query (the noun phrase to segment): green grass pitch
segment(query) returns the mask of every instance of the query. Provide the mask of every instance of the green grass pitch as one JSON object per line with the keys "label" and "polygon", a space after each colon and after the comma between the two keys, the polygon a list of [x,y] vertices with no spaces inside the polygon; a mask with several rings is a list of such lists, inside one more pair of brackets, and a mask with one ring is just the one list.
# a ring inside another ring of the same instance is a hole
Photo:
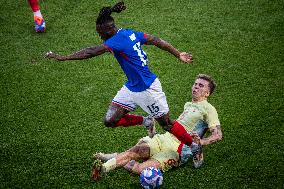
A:
{"label": "green grass pitch", "polygon": [[[218,85],[216,92],[209,100],[217,109],[225,138],[221,142],[205,147],[205,166],[198,170],[193,169],[190,163],[178,169],[174,169],[164,174],[163,188],[284,188],[284,154],[283,143],[284,123],[283,98],[284,62],[283,58],[284,42],[284,1],[246,0],[125,0],[127,7],[126,11],[113,15],[119,27],[130,28],[156,35],[168,41],[183,51],[193,52],[194,60],[193,65],[185,65],[169,54],[152,46],[144,47],[150,61],[150,69],[159,76],[169,104],[172,118],[176,118],[182,112],[184,103],[191,100],[190,93],[192,83],[197,73],[205,73],[214,77]],[[109,152],[125,150],[135,144],[138,139],[146,135],[146,130],[142,127],[109,129],[104,126],[102,120],[109,104],[126,79],[116,60],[109,54],[83,61],[58,62],[44,59],[43,55],[50,50],[63,54],[69,54],[82,48],[102,43],[95,30],[95,20],[100,7],[115,4],[114,0],[109,1],[73,0],[67,1],[45,0],[40,1],[41,9],[46,21],[47,27],[46,33],[36,34],[33,28],[33,16],[27,1],[8,1],[0,0],[0,80],[1,84],[0,93],[1,100],[0,113],[0,188],[139,188],[139,179],[121,168],[110,173],[99,182],[95,183],[90,181],[91,157],[95,151]],[[139,108],[135,113],[145,115]]]}

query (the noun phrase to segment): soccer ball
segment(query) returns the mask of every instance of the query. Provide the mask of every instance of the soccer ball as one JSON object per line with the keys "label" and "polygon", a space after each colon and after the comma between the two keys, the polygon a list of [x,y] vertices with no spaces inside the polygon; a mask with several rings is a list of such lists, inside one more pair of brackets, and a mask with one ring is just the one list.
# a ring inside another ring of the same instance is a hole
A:
{"label": "soccer ball", "polygon": [[152,189],[159,188],[162,184],[163,179],[162,172],[158,169],[154,167],[147,167],[141,172],[140,177],[140,182],[141,186],[145,189]]}

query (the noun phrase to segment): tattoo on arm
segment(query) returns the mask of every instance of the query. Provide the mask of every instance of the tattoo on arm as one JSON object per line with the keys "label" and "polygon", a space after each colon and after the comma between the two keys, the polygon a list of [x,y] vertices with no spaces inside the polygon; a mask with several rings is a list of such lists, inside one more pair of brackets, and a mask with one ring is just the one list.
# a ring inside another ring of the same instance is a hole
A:
{"label": "tattoo on arm", "polygon": [[63,56],[60,57],[61,60],[76,60],[87,59],[92,57],[97,56],[104,53],[108,51],[106,47],[103,45],[97,45],[99,46],[85,48],[79,51],[69,55]]}
{"label": "tattoo on arm", "polygon": [[202,139],[201,138],[201,143],[202,145],[206,145],[211,144],[220,140],[222,140],[223,134],[222,136],[221,126],[219,125],[215,126],[217,127],[210,128],[211,135],[209,137]]}

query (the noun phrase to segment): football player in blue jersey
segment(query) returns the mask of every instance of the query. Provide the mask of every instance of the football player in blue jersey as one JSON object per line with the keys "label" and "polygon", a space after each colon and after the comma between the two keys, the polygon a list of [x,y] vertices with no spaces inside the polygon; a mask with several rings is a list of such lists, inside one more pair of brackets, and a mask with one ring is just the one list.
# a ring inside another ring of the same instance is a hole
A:
{"label": "football player in blue jersey", "polygon": [[[102,54],[108,52],[112,53],[118,61],[128,80],[118,92],[112,101],[105,116],[104,123],[107,127],[116,127],[121,126],[125,127],[137,125],[144,125],[148,130],[150,138],[155,135],[154,118],[164,130],[168,131],[178,138],[182,142],[195,149],[193,152],[199,152],[201,146],[193,142],[194,138],[179,124],[172,122],[169,116],[169,110],[165,94],[162,89],[161,84],[156,75],[149,70],[147,54],[142,49],[142,44],[153,45],[170,53],[185,63],[191,63],[193,59],[191,53],[181,52],[169,43],[155,36],[142,32],[138,32],[134,30],[120,28],[116,27],[113,17],[110,15],[114,12],[119,13],[126,9],[124,2],[120,2],[111,7],[103,7],[98,16],[96,22],[96,30],[104,42],[99,45],[82,49],[74,53],[65,56],[50,52],[46,53],[46,57],[55,59],[59,61],[88,59]],[[150,115],[146,117],[130,114],[128,113],[134,110],[139,106]]]}

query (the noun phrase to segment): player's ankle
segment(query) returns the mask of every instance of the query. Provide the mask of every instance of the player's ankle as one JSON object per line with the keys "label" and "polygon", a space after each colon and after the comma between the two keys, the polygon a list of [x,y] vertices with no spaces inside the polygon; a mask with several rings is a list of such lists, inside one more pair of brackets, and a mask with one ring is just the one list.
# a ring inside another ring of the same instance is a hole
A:
{"label": "player's ankle", "polygon": [[32,13],[34,13],[34,17],[39,17],[43,18],[42,14],[41,13],[39,9],[38,11],[34,12]]}
{"label": "player's ankle", "polygon": [[148,117],[143,117],[143,124],[147,129],[152,126],[153,126],[153,120],[154,122],[153,118],[146,116]]}

